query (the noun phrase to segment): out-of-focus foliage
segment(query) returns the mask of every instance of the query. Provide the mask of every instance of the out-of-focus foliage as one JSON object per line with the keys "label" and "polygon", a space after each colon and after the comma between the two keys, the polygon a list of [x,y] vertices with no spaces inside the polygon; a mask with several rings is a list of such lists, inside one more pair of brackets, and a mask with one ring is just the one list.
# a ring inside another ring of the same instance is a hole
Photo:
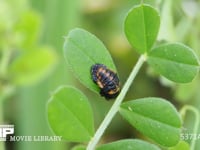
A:
{"label": "out-of-focus foliage", "polygon": [[[23,87],[27,89],[29,87],[35,85],[43,80],[52,72],[57,61],[57,55],[53,47],[49,45],[40,42],[41,38],[41,34],[43,21],[41,14],[40,14],[30,7],[27,0],[1,0],[0,3],[0,116],[2,116],[0,119],[0,124],[7,124],[9,122],[15,125],[15,134],[21,135],[24,133],[18,131],[19,128],[24,126],[24,120],[28,121],[28,118],[24,118],[19,122],[21,115],[27,114],[31,114],[32,116],[29,121],[33,119],[36,113],[30,113],[33,106],[28,104],[33,103],[33,101],[29,101],[31,96],[27,93],[28,98],[25,100],[30,102],[27,104],[21,102],[22,98],[18,98],[17,94],[19,95],[21,94],[20,89]],[[13,145],[16,150],[17,143],[9,143],[6,149],[8,149]],[[2,141],[0,144],[0,149],[3,150],[5,149],[4,143]],[[24,108],[28,108],[26,112],[22,113],[17,112],[23,112]],[[34,109],[38,112],[38,107]],[[33,127],[29,126],[32,131]],[[38,103],[39,106],[42,103]],[[37,130],[42,132],[43,130]],[[25,128],[22,129],[25,131]],[[39,117],[37,114],[37,118]],[[19,149],[23,149],[22,147]]]}
{"label": "out-of-focus foliage", "polygon": [[167,150],[190,150],[189,144],[188,143],[184,141],[180,141],[175,147],[172,147]]}
{"label": "out-of-focus foliage", "polygon": [[55,63],[56,58],[56,54],[51,48],[45,47],[40,47],[40,48],[27,52],[24,53],[17,57],[12,63],[10,67],[8,72],[10,77],[12,81],[12,83],[19,85],[25,85],[34,83],[39,80],[43,79],[53,68],[52,68]]}
{"label": "out-of-focus foliage", "polygon": [[[38,43],[40,33],[42,28],[41,23],[41,16],[33,10],[23,6],[27,6],[27,2],[23,0],[20,0],[16,8],[15,1],[1,1],[0,6],[0,14],[1,18],[0,31],[1,32],[0,37],[0,47],[1,59],[0,64],[1,68],[0,71],[0,75],[1,83],[5,80],[11,85],[15,86],[16,85],[26,85],[34,83],[38,81],[49,73],[56,61],[56,53],[49,47],[42,45]],[[4,88],[2,84],[1,84],[3,90]]]}
{"label": "out-of-focus foliage", "polygon": [[[45,44],[41,44],[41,35],[43,26],[43,21],[42,16],[28,5],[28,0],[1,0],[0,3],[0,101],[1,99],[0,105],[1,109],[0,116],[5,115],[0,120],[0,124],[7,124],[7,122],[12,122],[12,124],[15,124],[15,133],[19,135],[24,134],[25,128],[23,128],[23,132],[16,133],[20,127],[24,127],[24,122],[29,120],[26,118],[22,118],[23,121],[19,121],[22,115],[26,114],[30,114],[31,116],[29,121],[33,120],[35,114],[38,119],[40,115],[36,115],[36,111],[39,112],[38,105],[35,109],[32,104],[29,107],[29,103],[34,103],[30,101],[31,97],[32,96],[27,93],[28,96],[22,104],[21,101],[22,97],[19,102],[16,95],[17,92],[20,96],[20,90],[19,90],[22,86],[26,88],[35,85],[46,78],[53,70],[55,65],[57,61],[57,55],[54,49],[51,45]],[[4,148],[3,142],[0,142],[0,149],[3,150]],[[17,109],[17,112],[22,112],[27,108],[26,112],[20,114],[15,112]],[[32,107],[36,110],[34,113],[31,113]],[[12,98],[13,102],[11,104],[8,98]],[[16,149],[17,142],[12,146]],[[5,146],[7,150],[11,145],[9,142],[9,146]],[[29,124],[30,132],[33,128]],[[38,129],[39,132],[44,131],[44,128],[42,130]],[[42,110],[45,110],[45,106],[44,104]],[[47,123],[44,127],[47,128]],[[41,101],[37,104],[40,105]],[[38,95],[39,98],[42,95]],[[30,102],[26,104],[26,101]],[[24,145],[23,143],[18,145]],[[22,149],[22,146],[18,146]],[[16,97],[11,97],[13,95]],[[45,120],[45,117],[42,119]],[[33,126],[35,126],[32,122]]]}

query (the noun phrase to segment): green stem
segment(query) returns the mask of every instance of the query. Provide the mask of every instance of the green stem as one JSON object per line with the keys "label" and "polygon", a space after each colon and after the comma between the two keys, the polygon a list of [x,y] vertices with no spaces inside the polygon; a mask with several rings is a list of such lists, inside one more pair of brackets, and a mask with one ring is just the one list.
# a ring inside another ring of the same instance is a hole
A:
{"label": "green stem", "polygon": [[[195,117],[195,122],[193,130],[193,133],[194,135],[198,133],[198,128],[200,124],[200,116],[199,112],[195,107],[187,105],[186,105],[181,109],[180,113],[182,116],[183,120],[184,120],[186,112],[186,111],[190,111],[194,113]],[[190,146],[190,150],[195,150],[195,146],[196,140],[195,138],[192,138]]]}
{"label": "green stem", "polygon": [[[3,125],[3,100],[0,99],[0,125]],[[0,141],[0,150],[5,150],[5,142],[4,141]]]}
{"label": "green stem", "polygon": [[4,49],[2,52],[2,58],[0,64],[0,75],[1,77],[5,77],[7,72],[7,69],[9,62],[11,54],[11,51],[8,49]]}
{"label": "green stem", "polygon": [[14,90],[15,90],[13,85],[9,83],[8,78],[8,70],[9,64],[11,57],[12,51],[10,49],[6,48],[5,47],[2,51],[2,55],[0,61],[0,88],[1,92],[0,90],[1,95],[0,97],[0,101],[3,101],[13,94]]}
{"label": "green stem", "polygon": [[89,143],[87,147],[87,150],[94,150],[95,147],[99,141],[105,130],[106,129],[113,118],[118,111],[119,107],[123,100],[128,90],[136,76],[138,72],[145,60],[145,57],[142,55],[139,59],[137,63],[133,69],[130,75],[121,91],[119,95],[115,101],[113,105],[107,114],[100,126],[97,130],[94,136]]}
{"label": "green stem", "polygon": [[[2,81],[1,80],[4,80],[4,78],[7,78],[7,70],[11,54],[11,51],[10,50],[5,48],[5,49],[2,50],[2,57],[0,63],[0,84],[1,84]],[[0,91],[1,94],[2,92],[2,95],[0,95],[0,124],[3,124],[3,104],[5,97],[5,95],[8,93],[4,93],[4,91],[4,87],[1,87],[0,88],[3,88],[3,89],[0,90],[3,90],[3,91]],[[5,150],[5,142],[1,141],[0,144],[0,150]],[[0,87],[1,86],[2,86],[4,85],[0,85]]]}

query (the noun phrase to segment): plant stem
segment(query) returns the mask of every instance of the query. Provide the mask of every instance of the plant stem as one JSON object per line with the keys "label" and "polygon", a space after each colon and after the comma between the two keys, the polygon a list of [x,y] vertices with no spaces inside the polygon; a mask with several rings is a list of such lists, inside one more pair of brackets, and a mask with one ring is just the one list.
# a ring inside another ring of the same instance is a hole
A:
{"label": "plant stem", "polygon": [[[193,133],[194,135],[198,133],[198,128],[200,124],[200,115],[198,110],[194,107],[189,105],[186,105],[181,109],[180,114],[181,114],[183,119],[185,118],[186,111],[190,111],[194,113],[195,117],[195,122],[193,130]],[[195,145],[196,139],[194,138],[192,138],[190,146],[190,150],[195,150]]]}
{"label": "plant stem", "polygon": [[5,77],[7,72],[7,67],[10,59],[11,51],[8,49],[4,49],[2,53],[2,56],[0,64],[0,75],[1,77]]}
{"label": "plant stem", "polygon": [[[1,83],[2,81],[1,80],[5,80],[3,79],[7,77],[7,70],[11,54],[11,51],[8,49],[4,48],[2,51],[2,56],[0,61],[0,87],[2,91],[0,91],[1,95],[0,96],[0,124],[3,124],[4,123],[3,120],[4,122],[3,117],[3,103],[5,98],[7,94],[8,93],[5,93],[4,89],[6,88],[2,86],[4,85],[1,85],[3,83]],[[4,141],[0,141],[0,150],[5,150],[5,143]]]}
{"label": "plant stem", "polygon": [[87,150],[94,150],[95,147],[99,141],[105,130],[108,126],[111,121],[117,112],[119,108],[119,107],[123,100],[128,90],[136,76],[138,72],[145,60],[145,58],[143,54],[139,59],[132,71],[129,77],[124,85],[124,86],[121,91],[119,95],[115,101],[113,105],[107,114],[100,126],[97,130],[94,136],[89,143],[87,147]]}
{"label": "plant stem", "polygon": [[[3,101],[0,97],[0,124],[3,125]],[[0,141],[0,150],[5,150],[5,142],[4,141]]]}

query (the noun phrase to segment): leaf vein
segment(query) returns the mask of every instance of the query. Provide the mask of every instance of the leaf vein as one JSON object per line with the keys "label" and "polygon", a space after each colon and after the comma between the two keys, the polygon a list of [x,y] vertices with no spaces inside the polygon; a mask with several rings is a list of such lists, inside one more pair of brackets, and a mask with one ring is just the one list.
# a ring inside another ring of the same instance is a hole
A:
{"label": "leaf vein", "polygon": [[75,46],[76,46],[79,51],[79,53],[80,51],[82,55],[83,54],[87,57],[93,62],[95,63],[96,61],[91,57],[87,54],[87,50],[84,50],[86,49],[80,46],[79,47],[79,43],[78,45],[74,40],[73,42],[72,38],[68,38],[68,40],[70,40],[74,45]]}
{"label": "leaf vein", "polygon": [[[160,120],[157,120],[148,116],[146,116],[142,114],[140,114],[136,112],[130,111],[133,113],[144,118],[148,120],[152,120],[153,121],[161,124],[167,126],[174,128],[179,128],[179,127],[174,125],[174,126],[171,124],[169,124]],[[124,110],[130,112],[126,109],[124,109]]]}
{"label": "leaf vein", "polygon": [[62,103],[59,101],[60,100],[55,97],[55,101],[56,99],[58,103],[64,107],[62,108],[64,108],[69,112],[71,112],[71,113],[74,117],[79,123],[87,132],[90,137],[90,134],[86,127],[85,128],[84,123],[83,125],[81,121],[73,112],[74,111],[72,111]]}
{"label": "leaf vein", "polygon": [[185,63],[181,61],[176,61],[172,59],[168,59],[163,57],[155,56],[150,56],[150,59],[152,57],[153,58],[160,59],[158,60],[163,60],[169,62],[171,62],[177,64],[181,64],[189,66],[198,67],[198,65],[189,63]]}

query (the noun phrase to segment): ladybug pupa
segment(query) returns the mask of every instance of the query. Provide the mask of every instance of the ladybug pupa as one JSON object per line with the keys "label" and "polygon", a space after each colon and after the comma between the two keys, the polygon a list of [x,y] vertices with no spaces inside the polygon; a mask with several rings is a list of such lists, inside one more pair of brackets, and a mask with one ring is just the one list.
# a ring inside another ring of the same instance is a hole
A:
{"label": "ladybug pupa", "polygon": [[101,64],[93,64],[95,65],[91,66],[91,73],[92,79],[95,84],[97,84],[100,89],[100,95],[106,98],[107,100],[112,99],[117,97],[120,92],[119,79],[116,73],[106,67],[105,65]]}

